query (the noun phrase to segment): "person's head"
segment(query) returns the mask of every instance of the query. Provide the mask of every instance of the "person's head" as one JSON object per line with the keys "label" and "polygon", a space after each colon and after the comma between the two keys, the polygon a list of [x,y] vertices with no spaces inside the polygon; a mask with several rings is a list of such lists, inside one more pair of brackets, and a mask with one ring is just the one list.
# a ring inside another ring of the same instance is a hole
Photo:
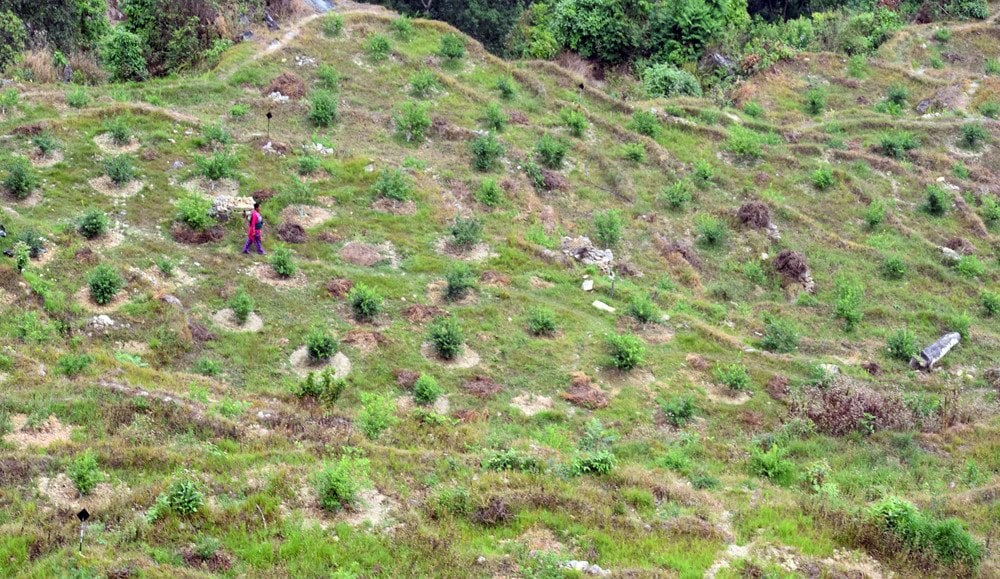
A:
{"label": "person's head", "polygon": [[255,201],[253,207],[254,210],[259,210],[260,206],[260,202],[259,201]]}

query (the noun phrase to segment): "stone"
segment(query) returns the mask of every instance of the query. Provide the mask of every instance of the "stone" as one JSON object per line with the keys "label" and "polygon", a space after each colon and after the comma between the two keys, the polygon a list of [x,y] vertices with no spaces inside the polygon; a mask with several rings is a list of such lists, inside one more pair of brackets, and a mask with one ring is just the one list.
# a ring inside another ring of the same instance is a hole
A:
{"label": "stone", "polygon": [[597,265],[605,274],[609,274],[612,270],[612,263],[614,259],[613,252],[609,249],[598,249],[586,236],[574,237],[576,238],[566,237],[562,239],[560,250],[566,255],[585,265]]}
{"label": "stone", "polygon": [[591,292],[594,288],[594,279],[585,279],[582,284],[582,290],[586,292]]}
{"label": "stone", "polygon": [[960,342],[961,338],[960,334],[953,332],[943,336],[929,346],[925,348],[916,356],[910,362],[911,368],[929,370],[946,355]]}
{"label": "stone", "polygon": [[220,195],[213,198],[213,206],[212,211],[215,216],[219,218],[225,218],[235,214],[252,211],[255,202],[253,197],[237,197],[225,195]]}
{"label": "stone", "polygon": [[942,246],[939,249],[945,262],[948,263],[957,263],[961,259],[961,255],[956,251],[950,248]]}
{"label": "stone", "polygon": [[174,307],[179,308],[183,308],[182,302],[176,297],[170,294],[166,294],[160,298],[163,302]]}
{"label": "stone", "polygon": [[604,311],[609,313],[613,313],[616,311],[615,308],[601,301],[597,300],[592,303],[592,306],[599,310]]}
{"label": "stone", "polygon": [[105,314],[101,314],[92,318],[89,324],[90,327],[96,330],[105,330],[115,326],[115,321]]}

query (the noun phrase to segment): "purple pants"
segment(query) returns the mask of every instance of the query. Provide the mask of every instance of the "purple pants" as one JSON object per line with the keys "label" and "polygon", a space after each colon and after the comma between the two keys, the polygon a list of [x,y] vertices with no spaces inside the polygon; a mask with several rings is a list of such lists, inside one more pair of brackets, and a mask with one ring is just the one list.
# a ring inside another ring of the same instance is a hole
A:
{"label": "purple pants", "polygon": [[248,254],[250,249],[252,245],[255,245],[258,253],[262,255],[265,253],[262,246],[261,240],[261,236],[257,235],[252,238],[248,238],[242,251],[243,254]]}

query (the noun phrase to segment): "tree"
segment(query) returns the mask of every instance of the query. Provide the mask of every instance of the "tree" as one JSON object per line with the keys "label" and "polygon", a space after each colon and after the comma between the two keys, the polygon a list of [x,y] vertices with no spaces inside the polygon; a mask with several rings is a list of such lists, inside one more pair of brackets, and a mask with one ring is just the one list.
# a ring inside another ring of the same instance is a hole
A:
{"label": "tree", "polygon": [[142,52],[142,40],[138,35],[130,32],[121,26],[117,26],[102,40],[101,55],[105,66],[111,74],[112,79],[117,81],[142,80],[148,76],[147,64]]}
{"label": "tree", "polygon": [[[561,45],[577,52],[585,58],[597,58],[608,63],[619,63],[629,59],[638,45],[641,31],[638,23],[646,21],[645,9],[641,6],[632,7],[632,2],[625,3],[618,0],[559,0],[554,6],[552,18],[552,27],[557,39]],[[626,4],[633,9],[626,11]]]}
{"label": "tree", "polygon": [[16,61],[20,54],[20,52],[24,50],[27,36],[24,24],[14,13],[8,10],[0,13],[0,71]]}

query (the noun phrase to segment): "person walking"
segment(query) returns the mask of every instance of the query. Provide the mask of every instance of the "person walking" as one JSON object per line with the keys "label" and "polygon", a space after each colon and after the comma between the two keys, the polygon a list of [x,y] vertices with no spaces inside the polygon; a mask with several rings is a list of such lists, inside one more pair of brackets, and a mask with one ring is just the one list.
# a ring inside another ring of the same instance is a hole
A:
{"label": "person walking", "polygon": [[247,233],[248,237],[242,252],[244,254],[249,254],[251,246],[255,244],[258,254],[263,255],[265,254],[262,244],[262,240],[263,218],[259,211],[260,203],[255,201],[249,220],[248,231]]}

